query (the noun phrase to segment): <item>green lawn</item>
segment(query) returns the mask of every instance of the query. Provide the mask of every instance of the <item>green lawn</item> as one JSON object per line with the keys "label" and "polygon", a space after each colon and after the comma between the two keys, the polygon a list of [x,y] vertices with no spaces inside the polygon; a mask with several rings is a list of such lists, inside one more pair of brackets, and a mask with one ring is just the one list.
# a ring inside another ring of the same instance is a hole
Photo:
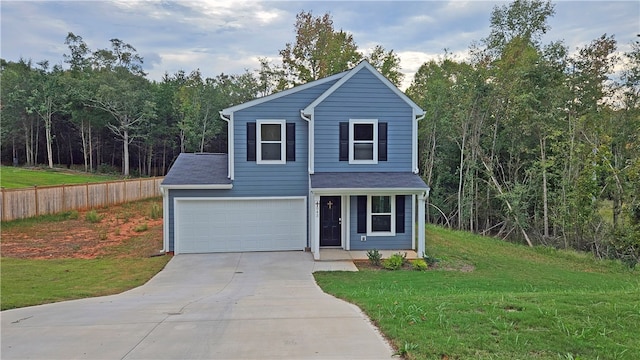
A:
{"label": "green lawn", "polygon": [[83,259],[57,259],[47,260],[2,258],[0,264],[2,275],[1,286],[1,306],[2,310],[67,300],[114,294],[122,292],[141,285],[146,282],[164,267],[170,257],[166,256],[147,258],[121,258]]}
{"label": "green lawn", "polygon": [[593,260],[590,255],[543,248],[532,249],[466,233],[427,227],[427,253],[441,260],[440,269],[423,272],[409,271],[364,270],[356,273],[344,272],[315,273],[316,280],[323,290],[358,305],[363,309],[402,353],[411,359],[640,359],[640,338],[637,333],[640,323],[640,273],[615,262]]}
{"label": "green lawn", "polygon": [[69,171],[58,169],[27,169],[18,167],[0,166],[0,186],[8,189],[13,188],[22,188],[26,187],[39,186],[71,184],[80,184],[90,182],[100,182],[120,179],[116,176],[85,174],[87,173]]}

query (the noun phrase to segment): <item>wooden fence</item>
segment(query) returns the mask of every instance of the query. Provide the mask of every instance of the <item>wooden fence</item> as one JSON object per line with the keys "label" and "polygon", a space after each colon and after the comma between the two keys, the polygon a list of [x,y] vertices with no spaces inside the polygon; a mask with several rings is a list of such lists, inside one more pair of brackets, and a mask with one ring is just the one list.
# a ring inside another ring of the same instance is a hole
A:
{"label": "wooden fence", "polygon": [[1,197],[0,220],[7,221],[72,210],[80,210],[101,207],[134,201],[152,197],[161,196],[160,187],[163,177],[157,177],[95,183],[72,185],[34,187],[25,189],[1,189]]}

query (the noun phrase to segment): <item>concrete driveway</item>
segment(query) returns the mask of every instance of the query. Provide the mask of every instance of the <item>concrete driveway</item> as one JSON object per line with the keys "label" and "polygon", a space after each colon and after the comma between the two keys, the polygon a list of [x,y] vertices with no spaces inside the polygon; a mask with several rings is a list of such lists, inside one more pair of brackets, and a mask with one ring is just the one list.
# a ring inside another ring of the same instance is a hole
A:
{"label": "concrete driveway", "polygon": [[314,262],[310,253],[298,252],[275,252],[271,253],[247,253],[180,255],[174,257],[162,271],[145,285],[118,295],[78,300],[5,311],[1,313],[1,359],[293,359],[388,359],[392,357],[392,349],[357,307],[322,292],[311,275],[318,263]]}

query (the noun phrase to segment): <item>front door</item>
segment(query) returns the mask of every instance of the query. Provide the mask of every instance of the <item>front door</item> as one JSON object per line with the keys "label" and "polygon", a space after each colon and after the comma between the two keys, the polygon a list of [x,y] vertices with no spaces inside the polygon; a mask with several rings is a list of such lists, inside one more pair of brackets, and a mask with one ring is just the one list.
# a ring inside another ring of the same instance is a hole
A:
{"label": "front door", "polygon": [[320,230],[320,246],[341,246],[341,196],[320,196],[320,221],[321,225]]}

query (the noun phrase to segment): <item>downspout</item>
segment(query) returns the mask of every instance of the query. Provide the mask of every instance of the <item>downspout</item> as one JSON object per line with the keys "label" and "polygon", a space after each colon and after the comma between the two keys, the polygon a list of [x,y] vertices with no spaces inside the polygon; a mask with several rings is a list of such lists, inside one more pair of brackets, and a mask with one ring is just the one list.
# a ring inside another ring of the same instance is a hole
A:
{"label": "downspout", "polygon": [[424,119],[427,114],[423,111],[421,116],[416,116],[413,124],[412,125],[412,165],[414,174],[419,174],[418,159],[418,121]]}
{"label": "downspout", "polygon": [[311,117],[307,117],[304,112],[304,110],[300,110],[300,114],[301,118],[309,123],[308,140],[308,171],[309,175],[314,174],[314,158],[315,154],[314,149],[315,144],[314,137],[314,127],[312,119],[314,118],[312,114]]}
{"label": "downspout", "polygon": [[[307,212],[308,220],[307,222],[309,227],[307,237],[307,244],[306,248],[314,252],[314,250],[312,247],[312,237],[314,234],[314,224],[315,218],[313,218],[314,210],[315,209],[313,193],[311,187],[311,180],[310,176],[311,172],[311,163],[312,155],[311,148],[312,131],[311,118],[305,116],[303,108],[300,111],[300,115],[303,120],[307,121],[309,125],[308,138],[308,174],[308,200],[309,202]],[[314,253],[314,257],[316,256],[315,251]]]}
{"label": "downspout", "polygon": [[168,244],[168,191],[162,186],[159,187],[160,191],[162,195],[163,201],[163,247],[160,251],[161,254],[165,254],[168,250],[167,246]]}
{"label": "downspout", "polygon": [[219,115],[221,119],[227,122],[228,131],[228,140],[227,138],[228,146],[227,152],[228,160],[228,172],[227,177],[232,180],[234,179],[232,175],[234,172],[233,164],[234,150],[232,153],[232,146],[234,146],[233,135],[234,137],[232,126],[231,119],[225,116],[222,111],[219,111]]}

